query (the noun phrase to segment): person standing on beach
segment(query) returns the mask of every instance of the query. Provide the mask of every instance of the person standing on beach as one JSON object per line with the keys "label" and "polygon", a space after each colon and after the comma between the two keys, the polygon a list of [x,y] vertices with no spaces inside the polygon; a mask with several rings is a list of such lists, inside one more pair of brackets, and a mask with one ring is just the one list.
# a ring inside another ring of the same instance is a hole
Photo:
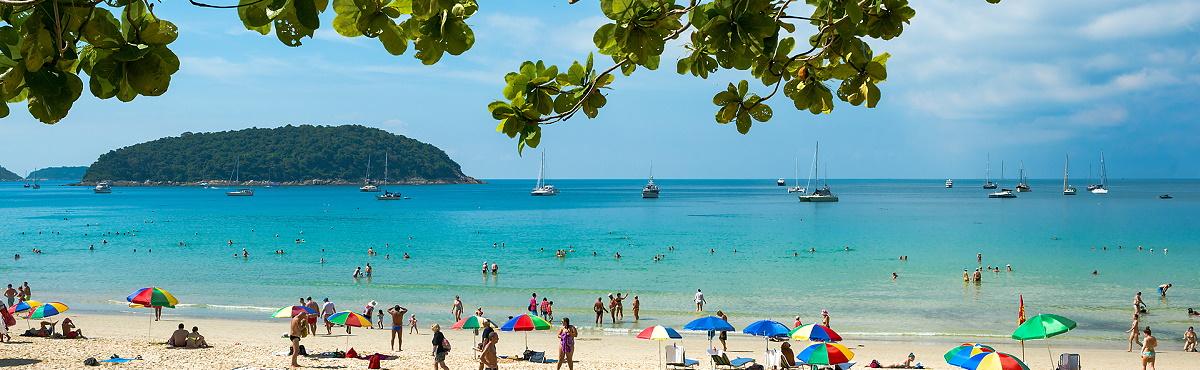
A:
{"label": "person standing on beach", "polygon": [[1155,367],[1156,348],[1158,344],[1157,338],[1153,336],[1150,328],[1148,325],[1144,330],[1145,337],[1142,342],[1141,357],[1143,370],[1149,369],[1153,370]]}
{"label": "person standing on beach", "polygon": [[387,311],[391,315],[392,324],[390,337],[391,343],[391,347],[396,351],[402,351],[403,337],[403,328],[404,316],[408,311],[407,309],[398,305],[396,305]]}
{"label": "person standing on beach", "polygon": [[327,335],[331,335],[331,330],[333,323],[329,321],[329,317],[335,313],[336,313],[336,309],[334,303],[329,300],[329,298],[323,298],[323,306],[320,312],[322,318],[324,322],[325,326],[327,330]]}
{"label": "person standing on beach", "polygon": [[827,309],[823,309],[821,313],[822,317],[822,326],[824,326],[827,328],[831,328],[830,323],[830,317],[829,313]]}
{"label": "person standing on beach", "polygon": [[613,294],[609,292],[608,297],[609,301],[608,305],[608,309],[610,316],[610,322],[615,324],[617,321],[617,300]]}
{"label": "person standing on beach", "polygon": [[452,304],[451,313],[454,317],[455,322],[460,321],[464,310],[462,300],[461,302],[460,296],[456,295],[453,303]]}
{"label": "person standing on beach", "polygon": [[17,294],[17,290],[13,288],[12,284],[8,284],[6,289],[4,295],[7,299],[7,306],[12,306],[15,302]]}
{"label": "person standing on beach", "polygon": [[499,341],[499,337],[497,333],[493,331],[488,338],[481,346],[478,350],[481,354],[479,359],[480,363],[479,370],[499,370],[496,345]]}
{"label": "person standing on beach", "polygon": [[538,314],[538,305],[537,296],[536,292],[532,293],[532,297],[530,299],[528,304],[527,309],[532,315],[537,316]]}
{"label": "person standing on beach", "polygon": [[573,370],[573,353],[575,342],[575,338],[578,334],[577,329],[570,324],[570,319],[564,317],[562,321],[562,326],[558,333],[560,344],[558,360],[556,366],[556,370],[561,369],[563,363],[567,364],[569,370]]}
{"label": "person standing on beach", "polygon": [[703,306],[706,302],[704,295],[701,290],[702,289],[697,289],[697,292],[695,293],[694,300],[696,307],[696,312],[703,312],[704,310]]}
{"label": "person standing on beach", "polygon": [[449,342],[446,339],[444,335],[440,330],[440,325],[435,323],[430,327],[433,334],[432,342],[433,346],[434,362],[433,366],[434,370],[449,370],[449,369],[445,362],[446,356],[450,350]]}
{"label": "person standing on beach", "polygon": [[631,304],[631,308],[635,323],[638,322],[640,318],[639,315],[640,307],[640,303],[639,296],[635,295]]}
{"label": "person standing on beach", "polygon": [[1131,352],[1135,344],[1138,343],[1140,334],[1139,332],[1140,324],[1140,319],[1138,313],[1134,313],[1132,320],[1131,328],[1126,331],[1129,335],[1129,344],[1127,352]]}
{"label": "person standing on beach", "polygon": [[291,344],[291,367],[300,367],[297,361],[297,359],[300,354],[300,341],[302,337],[307,336],[307,313],[303,312],[293,317],[290,324],[289,337]]}
{"label": "person standing on beach", "polygon": [[[719,331],[719,335],[718,338],[722,346],[722,351],[725,352],[727,351],[727,331],[721,330],[723,331]],[[718,310],[716,315],[726,322],[730,321],[729,320],[728,316],[721,310]]]}
{"label": "person standing on beach", "polygon": [[20,291],[21,299],[25,301],[29,301],[32,296],[31,288],[28,282],[23,282],[22,286],[20,287]]}
{"label": "person standing on beach", "polygon": [[1165,284],[1163,284],[1158,286],[1158,291],[1161,297],[1165,297],[1167,296],[1167,292],[1172,286],[1173,288],[1173,284],[1169,283]]}
{"label": "person standing on beach", "polygon": [[[314,313],[320,313],[320,308],[310,295],[304,305],[304,306],[309,309]],[[308,317],[308,321],[310,329],[309,331],[315,335],[316,331],[317,315],[311,315]]]}
{"label": "person standing on beach", "polygon": [[598,298],[594,304],[593,309],[596,315],[595,320],[596,325],[602,325],[603,319],[603,315],[606,311],[603,302],[602,298]]}
{"label": "person standing on beach", "polygon": [[615,309],[615,314],[618,320],[623,321],[624,317],[623,316],[623,300],[627,298],[628,294],[623,295],[619,291],[616,295],[614,303]]}

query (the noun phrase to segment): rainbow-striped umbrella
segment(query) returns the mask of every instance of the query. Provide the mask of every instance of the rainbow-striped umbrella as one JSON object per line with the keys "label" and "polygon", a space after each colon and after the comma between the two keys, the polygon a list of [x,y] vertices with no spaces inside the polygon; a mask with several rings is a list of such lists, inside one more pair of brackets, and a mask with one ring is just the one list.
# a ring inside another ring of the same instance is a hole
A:
{"label": "rainbow-striped umbrella", "polygon": [[791,330],[788,334],[792,339],[813,341],[814,342],[837,342],[843,340],[841,336],[831,329],[822,325],[814,324],[808,324]]}
{"label": "rainbow-striped umbrella", "polygon": [[473,315],[468,317],[464,318],[453,324],[452,329],[475,329],[482,328],[484,323],[488,319],[478,316]]}
{"label": "rainbow-striped umbrella", "polygon": [[945,359],[948,364],[961,367],[973,356],[983,353],[996,352],[993,348],[989,346],[977,343],[964,343],[948,351],[944,356]]}
{"label": "rainbow-striped umbrella", "polygon": [[661,367],[662,355],[661,356],[662,345],[662,341],[673,339],[682,339],[682,336],[675,330],[671,328],[658,325],[649,327],[640,332],[636,337],[637,339],[654,340],[659,341],[660,344],[659,349],[659,367]]}
{"label": "rainbow-striped umbrella", "polygon": [[807,347],[798,354],[796,358],[803,363],[811,365],[834,365],[847,363],[855,356],[848,348],[840,344],[832,343],[816,343]]}
{"label": "rainbow-striped umbrella", "polygon": [[963,368],[970,370],[1030,370],[1021,360],[1009,354],[997,352],[988,352],[975,355],[962,365]]}
{"label": "rainbow-striped umbrella", "polygon": [[42,303],[38,301],[34,300],[30,300],[26,301],[22,301],[8,308],[9,314],[14,314],[30,310],[42,305]]}
{"label": "rainbow-striped umbrella", "polygon": [[539,317],[529,314],[522,314],[511,319],[505,323],[500,328],[501,331],[520,331],[525,332],[525,340],[526,350],[528,350],[528,331],[539,330],[547,330],[551,327],[550,323]]}
{"label": "rainbow-striped umbrella", "polygon": [[174,308],[178,304],[178,300],[170,293],[163,289],[155,287],[148,287],[139,289],[127,297],[127,301],[133,303],[145,306]]}
{"label": "rainbow-striped umbrella", "polygon": [[60,302],[49,302],[44,304],[35,307],[31,312],[30,317],[32,319],[40,319],[53,316],[69,310],[68,306]]}
{"label": "rainbow-striped umbrella", "polygon": [[371,326],[371,322],[363,315],[350,311],[343,311],[332,314],[328,319],[329,322],[340,325],[356,327],[367,327]]}
{"label": "rainbow-striped umbrella", "polygon": [[311,314],[315,315],[317,312],[309,307],[293,305],[294,306],[290,306],[281,308],[274,313],[271,317],[278,318],[293,318],[302,313]]}

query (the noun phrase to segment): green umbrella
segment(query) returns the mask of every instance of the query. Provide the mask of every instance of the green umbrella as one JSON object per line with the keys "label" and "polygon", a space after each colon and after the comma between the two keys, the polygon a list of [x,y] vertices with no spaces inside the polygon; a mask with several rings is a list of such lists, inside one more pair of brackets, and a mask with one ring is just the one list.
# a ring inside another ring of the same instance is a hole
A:
{"label": "green umbrella", "polygon": [[[1058,315],[1050,314],[1041,314],[1028,319],[1015,330],[1010,337],[1016,340],[1022,341],[1045,339],[1068,332],[1068,331],[1077,327],[1077,323],[1070,319]],[[1053,362],[1053,356],[1050,350],[1049,344],[1047,341],[1047,350],[1052,364]]]}

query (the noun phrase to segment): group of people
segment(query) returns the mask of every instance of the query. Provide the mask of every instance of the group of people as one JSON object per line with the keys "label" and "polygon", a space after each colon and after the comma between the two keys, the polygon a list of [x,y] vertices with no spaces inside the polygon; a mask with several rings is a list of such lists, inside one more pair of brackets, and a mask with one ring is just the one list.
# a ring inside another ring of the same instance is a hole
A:
{"label": "group of people", "polygon": [[[549,301],[547,297],[542,297],[540,303],[538,302],[536,293],[532,293],[532,296],[527,307],[530,314],[540,317],[548,322],[553,323],[553,301]],[[458,299],[456,295],[456,303]]]}
{"label": "group of people", "polygon": [[[604,302],[604,297],[599,297],[593,305],[593,309],[595,313],[595,323],[602,326],[604,314],[608,313],[610,317],[610,322],[615,323],[624,320],[624,300],[629,298],[629,293],[624,294],[618,292],[607,294],[608,301],[607,306]],[[640,301],[638,297],[634,296],[631,305],[632,312],[635,322],[640,320],[639,312],[640,310]]]}
{"label": "group of people", "polygon": [[192,349],[199,348],[206,348],[210,347],[207,343],[204,336],[199,333],[198,327],[193,326],[190,332],[186,330],[184,324],[180,323],[175,331],[170,336],[166,343],[169,347],[176,348],[188,348]]}

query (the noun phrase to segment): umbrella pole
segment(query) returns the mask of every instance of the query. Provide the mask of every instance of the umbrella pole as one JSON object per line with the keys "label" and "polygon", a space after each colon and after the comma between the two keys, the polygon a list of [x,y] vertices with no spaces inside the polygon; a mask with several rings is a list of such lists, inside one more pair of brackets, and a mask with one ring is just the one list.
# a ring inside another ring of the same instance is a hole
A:
{"label": "umbrella pole", "polygon": [[1047,340],[1047,350],[1048,356],[1050,360],[1050,365],[1053,366],[1055,365],[1049,343]]}
{"label": "umbrella pole", "polygon": [[1022,358],[1024,358],[1026,357],[1025,352],[1024,340],[1020,341],[1022,353]]}
{"label": "umbrella pole", "polygon": [[525,346],[525,350],[527,351],[529,350],[528,343],[528,332],[525,332],[524,334]]}
{"label": "umbrella pole", "polygon": [[666,369],[663,365],[662,346],[662,344],[660,340],[660,345],[658,348],[658,359],[659,367]]}

